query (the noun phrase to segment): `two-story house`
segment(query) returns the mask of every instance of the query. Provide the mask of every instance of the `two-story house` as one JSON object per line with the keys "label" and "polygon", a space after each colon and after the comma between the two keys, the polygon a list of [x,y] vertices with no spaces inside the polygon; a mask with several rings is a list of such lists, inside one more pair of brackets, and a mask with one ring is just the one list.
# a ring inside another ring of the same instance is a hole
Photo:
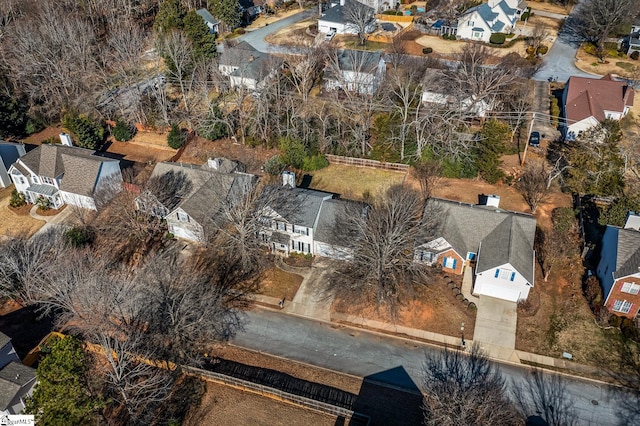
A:
{"label": "two-story house", "polygon": [[[465,267],[474,267],[473,295],[483,295],[513,301],[523,301],[527,299],[530,289],[534,286],[535,254],[533,247],[537,220],[531,215],[501,210],[497,206],[497,202],[477,205],[433,198],[426,204],[424,216],[428,217],[436,214],[441,219],[436,238],[418,245],[414,252],[414,260],[433,265],[437,264],[450,273],[462,275]],[[498,197],[490,197],[494,202]]]}
{"label": "two-story house", "polygon": [[10,168],[8,172],[18,192],[24,194],[26,202],[36,204],[41,197],[48,200],[52,208],[57,209],[66,204],[94,210],[96,209],[95,195],[104,190],[105,196],[120,189],[122,182],[122,176],[118,160],[97,156],[95,151],[77,147],[73,147],[54,144],[43,144],[18,159]]}
{"label": "two-story house", "polygon": [[367,28],[367,33],[373,32],[375,28],[375,22],[374,13],[376,6],[380,5],[379,0],[364,1],[350,0],[339,0],[339,2],[332,3],[329,9],[326,10],[318,20],[318,30],[323,33],[348,34],[358,34],[359,30],[359,26],[355,25],[349,16],[349,8],[357,7],[360,8],[366,8],[356,14],[363,17],[367,12],[370,17],[370,22]]}
{"label": "two-story house", "polygon": [[457,29],[456,33],[459,38],[489,42],[492,33],[508,33],[513,31],[522,12],[526,8],[526,4],[518,0],[490,0],[486,3],[483,3],[467,10],[458,18]]}
{"label": "two-story house", "polygon": [[324,88],[327,90],[333,90],[340,89],[365,95],[372,95],[378,90],[384,79],[386,72],[386,63],[380,51],[372,52],[353,50],[342,50],[334,53],[324,71]]}
{"label": "two-story house", "polygon": [[0,188],[9,186],[12,182],[9,176],[8,171],[12,164],[16,162],[20,157],[25,155],[26,153],[24,144],[15,143],[0,141]]}
{"label": "two-story house", "polygon": [[235,46],[225,48],[218,61],[218,66],[221,73],[229,78],[229,83],[232,88],[240,87],[253,91],[257,91],[263,88],[267,81],[274,76],[283,65],[283,60],[279,57],[258,51],[253,46],[243,41]]}
{"label": "two-story house", "polygon": [[600,280],[605,300],[604,305],[608,310],[616,315],[632,318],[636,317],[640,309],[640,216],[631,211],[623,228],[607,225],[602,241],[601,258],[597,268],[596,275]]}

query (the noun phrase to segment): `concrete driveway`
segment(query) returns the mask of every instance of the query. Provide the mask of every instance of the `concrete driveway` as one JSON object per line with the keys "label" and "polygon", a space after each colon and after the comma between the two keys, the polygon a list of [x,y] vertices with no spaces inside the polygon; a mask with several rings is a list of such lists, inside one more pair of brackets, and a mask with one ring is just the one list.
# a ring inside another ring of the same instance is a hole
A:
{"label": "concrete driveway", "polygon": [[474,333],[474,342],[480,343],[481,347],[488,345],[514,350],[515,348],[517,317],[517,303],[486,296],[480,296],[477,306],[477,312]]}
{"label": "concrete driveway", "polygon": [[[593,75],[582,71],[575,67],[576,54],[582,40],[577,31],[577,24],[571,15],[570,15],[549,52],[543,57],[543,65],[533,76],[533,80],[543,81],[553,79],[566,82],[570,76],[594,77]],[[572,16],[580,6],[576,5],[572,12]],[[536,14],[540,13],[536,10]]]}
{"label": "concrete driveway", "polygon": [[326,321],[331,321],[331,305],[333,301],[333,296],[327,294],[326,289],[327,282],[326,277],[331,270],[329,262],[325,259],[315,259],[313,267],[304,272],[299,271],[302,268],[295,268],[295,270],[287,269],[285,265],[279,265],[282,269],[297,273],[303,276],[303,280],[293,300],[289,303],[285,304],[285,312],[310,318]]}

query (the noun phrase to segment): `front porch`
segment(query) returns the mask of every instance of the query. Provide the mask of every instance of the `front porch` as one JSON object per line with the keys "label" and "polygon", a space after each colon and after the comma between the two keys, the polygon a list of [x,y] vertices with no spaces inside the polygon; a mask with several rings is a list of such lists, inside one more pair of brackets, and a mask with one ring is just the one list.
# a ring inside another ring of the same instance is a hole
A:
{"label": "front porch", "polygon": [[37,204],[38,200],[42,197],[48,200],[51,208],[55,209],[59,209],[64,203],[58,189],[55,186],[43,184],[34,184],[25,189],[25,200],[29,203],[33,204]]}

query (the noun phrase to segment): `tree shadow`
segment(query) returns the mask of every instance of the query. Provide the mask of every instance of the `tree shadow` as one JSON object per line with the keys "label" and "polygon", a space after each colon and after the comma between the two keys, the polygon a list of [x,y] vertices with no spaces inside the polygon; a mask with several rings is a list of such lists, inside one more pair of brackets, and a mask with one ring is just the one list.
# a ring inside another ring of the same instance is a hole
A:
{"label": "tree shadow", "polygon": [[25,307],[0,317],[0,331],[10,337],[13,345],[19,358],[23,359],[29,351],[36,347],[44,337],[54,330],[54,320],[53,316],[47,316],[43,317],[36,311],[34,307]]}

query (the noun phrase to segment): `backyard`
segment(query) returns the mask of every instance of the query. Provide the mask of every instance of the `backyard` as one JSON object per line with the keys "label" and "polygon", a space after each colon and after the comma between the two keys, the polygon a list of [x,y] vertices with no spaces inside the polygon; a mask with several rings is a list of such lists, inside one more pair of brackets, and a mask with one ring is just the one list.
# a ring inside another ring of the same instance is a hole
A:
{"label": "backyard", "polygon": [[309,173],[311,180],[308,186],[314,189],[340,194],[344,198],[357,200],[361,200],[368,195],[375,195],[380,193],[394,185],[403,183],[405,179],[406,173],[402,172],[370,168],[366,167],[357,167],[346,165],[330,164],[328,167]]}

